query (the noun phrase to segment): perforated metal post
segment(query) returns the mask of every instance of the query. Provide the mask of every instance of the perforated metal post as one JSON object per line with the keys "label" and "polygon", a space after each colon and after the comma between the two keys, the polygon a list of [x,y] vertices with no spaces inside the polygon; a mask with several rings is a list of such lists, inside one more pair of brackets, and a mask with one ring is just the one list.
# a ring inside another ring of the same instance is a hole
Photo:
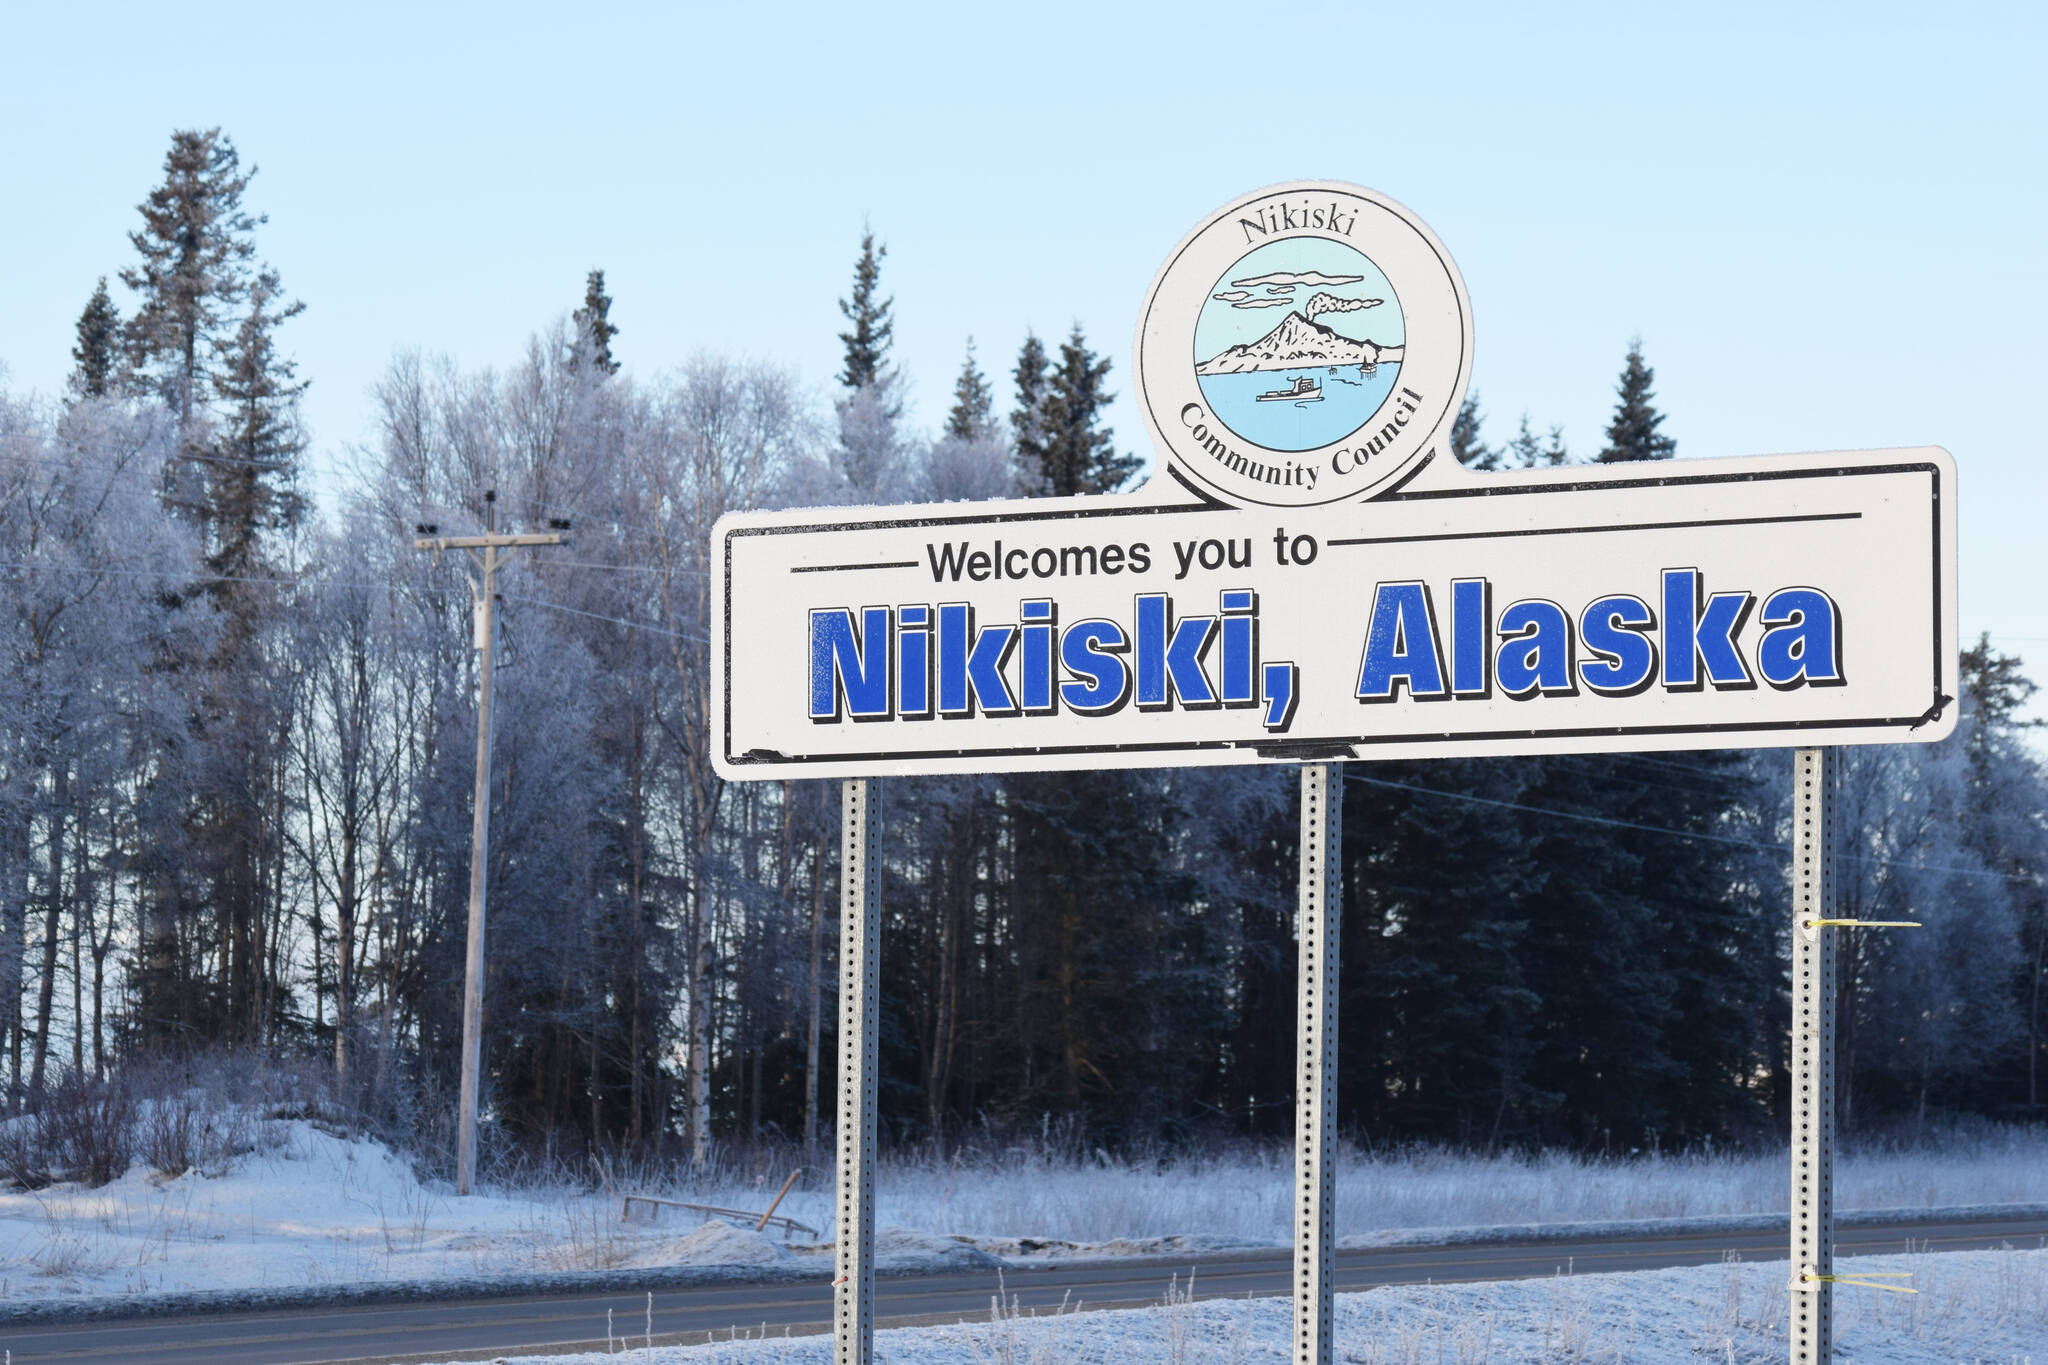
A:
{"label": "perforated metal post", "polygon": [[840,994],[837,1129],[837,1226],[835,1256],[834,1365],[871,1365],[873,1346],[874,1153],[876,1142],[876,1079],[873,1066],[877,1043],[879,865],[872,806],[873,784],[862,778],[843,782],[842,819]]}
{"label": "perforated metal post", "polygon": [[1814,1277],[1833,1274],[1833,1172],[1835,1137],[1835,1019],[1836,957],[1834,932],[1816,922],[1837,917],[1840,894],[1837,877],[1840,759],[1836,749],[1799,749],[1794,760],[1793,845],[1794,910],[1791,1087],[1790,1359],[1793,1365],[1829,1365],[1832,1349],[1832,1283]]}
{"label": "perforated metal post", "polygon": [[1298,940],[1298,994],[1294,1288],[1294,1365],[1330,1365],[1334,1358],[1333,1324],[1334,1178],[1332,1145],[1336,1091],[1337,972],[1341,905],[1340,882],[1342,766],[1313,763],[1302,768]]}

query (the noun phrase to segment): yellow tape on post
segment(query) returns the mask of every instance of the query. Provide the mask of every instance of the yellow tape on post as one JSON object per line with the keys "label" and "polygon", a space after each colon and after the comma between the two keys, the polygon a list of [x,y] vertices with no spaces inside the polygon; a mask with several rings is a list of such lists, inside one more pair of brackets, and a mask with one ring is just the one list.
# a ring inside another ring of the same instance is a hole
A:
{"label": "yellow tape on post", "polygon": [[1858,1272],[1850,1274],[1821,1274],[1805,1273],[1800,1277],[1803,1282],[1832,1283],[1850,1287],[1868,1288],[1917,1295],[1918,1289],[1876,1282],[1882,1279],[1895,1278],[1911,1278],[1912,1272]]}

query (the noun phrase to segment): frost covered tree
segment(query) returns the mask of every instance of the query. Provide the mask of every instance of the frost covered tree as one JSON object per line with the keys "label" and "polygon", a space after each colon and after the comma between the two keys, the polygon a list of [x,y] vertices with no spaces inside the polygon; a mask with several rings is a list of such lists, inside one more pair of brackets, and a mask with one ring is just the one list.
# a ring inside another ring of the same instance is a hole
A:
{"label": "frost covered tree", "polygon": [[1844,755],[1843,820],[1851,839],[1845,865],[1846,918],[1917,921],[1921,928],[1858,932],[1842,943],[1838,1003],[1840,1070],[1838,1105],[1845,1126],[1870,1126],[1887,1115],[1912,1112],[1924,1121],[1930,1100],[1967,1096],[2018,1033],[2020,1015],[2011,991],[1985,985],[2010,983],[2021,955],[2009,881],[1975,854],[1966,835],[1967,734],[1962,744],[1857,748]]}
{"label": "frost covered tree", "polygon": [[[0,1029],[7,1029],[11,1105],[41,1094],[53,1056],[60,975],[69,975],[72,1058],[82,1068],[89,1035],[95,1070],[108,1058],[108,1016],[124,1012],[108,978],[114,947],[125,943],[115,908],[135,890],[121,881],[181,848],[175,815],[152,797],[150,785],[178,789],[184,774],[138,768],[181,744],[184,720],[178,696],[146,661],[178,657],[205,645],[209,623],[180,592],[192,571],[191,544],[153,496],[155,472],[176,438],[160,411],[83,397],[56,413],[0,396],[0,535],[15,548],[0,578],[0,797]],[[23,987],[33,985],[27,1020],[22,1017]]]}
{"label": "frost covered tree", "polygon": [[[867,236],[848,303],[847,364],[866,378],[826,404],[782,371],[707,357],[646,380],[617,369],[601,275],[587,277],[584,305],[493,371],[400,352],[375,386],[371,437],[346,451],[323,518],[303,502],[300,378],[281,340],[293,306],[255,256],[240,164],[219,134],[184,133],[144,214],[133,319],[98,295],[81,318],[65,402],[0,404],[0,676],[0,1080],[13,1106],[34,1106],[68,1070],[102,1075],[151,1050],[211,1045],[328,1059],[349,1103],[431,1161],[448,1146],[467,885],[477,662],[463,561],[412,551],[415,523],[470,530],[489,487],[512,528],[574,520],[574,551],[521,558],[504,578],[493,812],[487,1160],[611,1151],[709,1162],[720,1142],[821,1141],[829,1124],[837,791],[829,782],[723,784],[712,766],[710,526],[723,511],[834,502],[1108,491],[1134,473],[1104,427],[1109,370],[1076,330],[1052,358],[1034,336],[1018,354],[1016,410],[1004,425],[970,350],[936,440],[908,432],[897,410],[878,242]],[[1477,1146],[1679,1144],[1738,1132],[1761,1117],[1783,1072],[1783,914],[1784,754],[1563,756],[1437,765],[1356,765],[1347,799],[1343,1120],[1388,1135]],[[944,1150],[972,1124],[998,1142],[1046,1130],[1105,1147],[1215,1131],[1284,1137],[1293,1041],[1294,782],[1288,769],[951,777],[883,785],[884,1077],[897,1134]],[[1984,640],[1963,654],[1960,731],[1947,745],[1852,752],[1854,914],[1920,919],[1926,929],[1844,938],[1844,1111],[1860,1122],[2041,1103],[2048,786],[2020,715],[2032,683]],[[1454,429],[1460,458],[1524,468],[1566,461],[1556,430],[1487,443],[1475,399]],[[1667,454],[1645,364],[1624,385],[1611,451]]]}
{"label": "frost covered tree", "polygon": [[2016,1024],[2013,1038],[2023,1061],[1998,1086],[1997,1103],[2022,1104],[2038,1112],[2048,1071],[2048,772],[2032,739],[2041,726],[2024,718],[2023,711],[2039,687],[2024,674],[2022,660],[1995,649],[1987,636],[1980,636],[1960,657],[1965,767],[1961,830],[1971,849],[1995,878],[2010,906],[2018,939],[2018,956],[2011,970]]}
{"label": "frost covered tree", "polygon": [[884,388],[870,385],[836,401],[835,408],[839,437],[837,454],[840,473],[851,500],[859,504],[883,504],[901,501],[910,494],[909,450],[900,432],[889,395]]}
{"label": "frost covered tree", "polygon": [[945,429],[926,451],[917,495],[931,501],[991,499],[1006,496],[1015,490],[1009,451],[997,437],[993,412],[993,393],[976,362],[974,344],[970,336]]}
{"label": "frost covered tree", "polygon": [[916,484],[916,496],[921,500],[936,502],[997,499],[1015,495],[1017,489],[1007,447],[992,435],[968,440],[944,434],[926,448]]}

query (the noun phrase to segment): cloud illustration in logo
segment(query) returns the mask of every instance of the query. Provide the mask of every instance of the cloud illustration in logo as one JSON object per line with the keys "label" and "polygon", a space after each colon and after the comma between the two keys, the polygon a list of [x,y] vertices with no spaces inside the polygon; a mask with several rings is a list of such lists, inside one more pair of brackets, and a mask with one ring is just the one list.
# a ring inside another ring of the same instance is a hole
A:
{"label": "cloud illustration in logo", "polygon": [[1250,297],[1247,290],[1230,290],[1216,294],[1211,297],[1216,300],[1236,304]]}
{"label": "cloud illustration in logo", "polygon": [[1331,275],[1316,271],[1302,272],[1277,272],[1230,281],[1232,288],[1251,288],[1259,286],[1300,285],[1323,288],[1361,283],[1365,277],[1358,275]]}
{"label": "cloud illustration in logo", "polygon": [[1310,298],[1304,310],[1304,316],[1311,321],[1320,314],[1328,312],[1348,312],[1372,308],[1383,304],[1384,299],[1345,299],[1323,292],[1319,292]]}
{"label": "cloud illustration in logo", "polygon": [[1299,286],[1292,284],[1270,284],[1265,286],[1267,294],[1291,296]]}
{"label": "cloud illustration in logo", "polygon": [[1233,303],[1232,307],[1241,309],[1264,308],[1278,306],[1290,306],[1293,302],[1293,298],[1286,296],[1279,297],[1256,297]]}

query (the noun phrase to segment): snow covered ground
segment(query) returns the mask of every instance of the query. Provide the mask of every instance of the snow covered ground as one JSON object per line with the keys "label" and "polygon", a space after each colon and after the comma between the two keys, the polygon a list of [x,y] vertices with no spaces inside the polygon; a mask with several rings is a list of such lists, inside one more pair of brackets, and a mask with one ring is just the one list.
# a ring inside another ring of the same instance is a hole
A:
{"label": "snow covered ground", "polygon": [[[218,1289],[258,1289],[660,1266],[772,1264],[785,1272],[829,1272],[829,1254],[697,1230],[697,1216],[670,1211],[659,1223],[621,1223],[617,1194],[553,1184],[494,1189],[464,1201],[374,1141],[337,1137],[299,1119],[264,1122],[257,1148],[216,1171],[163,1180],[138,1167],[110,1185],[0,1192],[0,1302]],[[1162,1164],[1091,1156],[1059,1161],[1015,1149],[969,1159],[886,1162],[878,1178],[885,1267],[994,1265],[987,1255],[1158,1253],[1207,1247],[1285,1244],[1292,1177],[1285,1152],[1249,1152]],[[1782,1211],[1787,1183],[1783,1155],[1655,1157],[1610,1162],[1562,1156],[1484,1158],[1429,1151],[1374,1155],[1347,1149],[1339,1170],[1338,1233],[1357,1242],[1384,1241],[1388,1230],[1689,1217]],[[1949,1135],[1927,1149],[1866,1152],[1844,1160],[1837,1208],[1921,1208],[2000,1203],[2048,1203],[2048,1133],[1978,1128]],[[738,1208],[764,1208],[787,1168],[635,1190]],[[794,1191],[780,1210],[832,1236],[829,1186]],[[973,1247],[936,1234],[969,1236]]]}
{"label": "snow covered ground", "polygon": [[442,1182],[421,1182],[404,1160],[376,1142],[335,1137],[301,1120],[266,1124],[265,1145],[216,1175],[194,1171],[165,1181],[137,1167],[98,1190],[60,1184],[37,1191],[0,1193],[0,1298],[129,1294],[231,1287],[264,1287],[614,1267],[624,1264],[683,1229],[648,1230],[620,1225],[618,1202],[558,1191],[489,1192],[461,1201]]}
{"label": "snow covered ground", "polygon": [[[1338,1358],[1354,1365],[1599,1365],[1760,1365],[1784,1360],[1788,1287],[1784,1263],[1726,1264],[1709,1267],[1461,1285],[1394,1287],[1337,1297]],[[1836,1292],[1837,1360],[1852,1365],[2048,1365],[2048,1250],[1855,1258],[1839,1270],[1911,1272],[1916,1296],[1847,1288]],[[876,1358],[885,1365],[1228,1365],[1289,1360],[1291,1317],[1287,1299],[1188,1301],[1177,1284],[1152,1309],[1023,1317],[993,1309],[985,1323],[878,1332]],[[690,1347],[649,1346],[622,1335],[613,1352],[520,1358],[527,1365],[830,1365],[830,1338],[766,1336]]]}

